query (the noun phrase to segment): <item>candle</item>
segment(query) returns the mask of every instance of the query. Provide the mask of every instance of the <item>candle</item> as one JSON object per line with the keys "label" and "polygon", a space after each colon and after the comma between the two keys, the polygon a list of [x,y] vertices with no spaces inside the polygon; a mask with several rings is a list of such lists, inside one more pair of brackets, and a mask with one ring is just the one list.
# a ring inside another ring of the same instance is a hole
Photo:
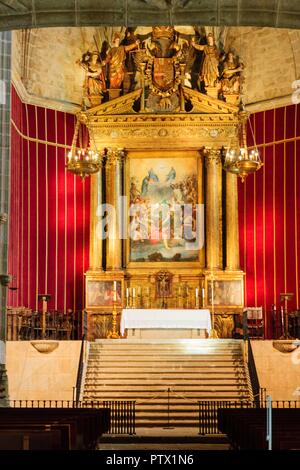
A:
{"label": "candle", "polygon": [[202,298],[204,301],[205,297],[205,291],[203,287],[202,289]]}
{"label": "candle", "polygon": [[135,288],[133,288],[133,298],[135,298]]}
{"label": "candle", "polygon": [[199,295],[198,288],[196,288],[195,294],[196,296],[196,300],[198,297],[198,293]]}
{"label": "candle", "polygon": [[129,289],[127,286],[126,291],[126,298],[129,298]]}
{"label": "candle", "polygon": [[117,289],[116,291],[117,287],[117,283],[118,282],[114,281],[114,301],[117,301]]}

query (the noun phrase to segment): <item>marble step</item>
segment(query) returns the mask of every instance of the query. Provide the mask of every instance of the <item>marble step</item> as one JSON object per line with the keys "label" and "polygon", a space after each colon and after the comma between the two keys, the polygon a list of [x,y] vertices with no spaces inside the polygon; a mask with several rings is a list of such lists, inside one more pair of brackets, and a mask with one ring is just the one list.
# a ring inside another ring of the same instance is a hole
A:
{"label": "marble step", "polygon": [[239,343],[235,344],[220,344],[210,343],[204,344],[195,339],[192,343],[161,343],[163,342],[149,343],[142,342],[140,343],[122,341],[124,342],[115,342],[106,344],[90,343],[90,350],[93,351],[111,350],[122,349],[133,349],[137,350],[148,349],[160,350],[167,349],[176,349],[181,350],[196,349],[200,351],[206,351],[211,352],[221,350],[231,350],[242,351],[243,346]]}
{"label": "marble step", "polygon": [[166,389],[171,388],[178,391],[181,390],[194,390],[196,386],[200,390],[208,389],[208,388],[212,390],[215,389],[221,390],[230,388],[230,389],[234,390],[242,385],[245,386],[247,381],[232,383],[203,383],[199,380],[194,383],[183,383],[182,385],[175,381],[171,382],[166,382],[165,384],[160,381],[153,383],[153,381],[145,379],[142,383],[140,381],[135,383],[131,382],[126,383],[118,382],[107,383],[101,382],[95,383],[97,384],[91,383],[87,384],[86,389],[87,390],[93,387],[95,389],[96,387],[99,391],[104,389],[106,390],[110,388],[115,389],[116,385],[119,391],[134,390],[138,388],[141,390],[147,389],[156,390],[157,388],[165,390]]}
{"label": "marble step", "polygon": [[159,372],[163,371],[166,373],[181,373],[185,372],[200,373],[227,373],[231,372],[234,373],[245,369],[243,363],[235,364],[229,363],[221,364],[223,365],[212,363],[186,363],[182,364],[178,363],[169,363],[169,362],[162,364],[160,361],[158,364],[154,363],[150,364],[138,363],[123,364],[119,365],[120,364],[105,362],[107,363],[96,363],[90,364],[89,362],[86,369],[92,373],[106,372],[110,371],[114,373],[141,372]]}
{"label": "marble step", "polygon": [[205,348],[212,347],[216,348],[221,347],[243,347],[244,341],[236,339],[211,339],[207,338],[181,339],[142,339],[130,338],[110,339],[106,339],[97,339],[91,343],[91,347],[97,348],[98,347],[108,347],[122,345],[120,346],[135,345],[139,347],[143,345],[156,346],[158,345],[163,347],[164,345],[181,346],[181,347],[194,345],[201,346]]}
{"label": "marble step", "polygon": [[[183,383],[187,383],[190,385],[202,383],[205,384],[221,384],[224,382],[227,384],[234,384],[239,383],[242,381],[246,383],[247,379],[246,376],[241,377],[218,377],[217,379],[214,377],[205,377],[201,378],[189,377],[162,377],[158,376],[154,377],[149,377],[146,375],[142,377],[143,380],[152,384],[164,384],[172,386],[173,385],[179,386]],[[134,384],[141,384],[141,378],[131,377],[124,377],[123,380],[119,377],[91,377],[87,376],[86,379],[86,384],[93,384],[94,386],[103,385],[114,385],[123,384],[127,385]]]}
{"label": "marble step", "polygon": [[[93,400],[142,400],[150,399],[152,400],[167,393],[165,389],[157,389],[151,394],[149,390],[143,391],[119,391],[113,390],[109,391],[97,390],[86,390],[83,396],[84,399]],[[185,390],[177,391],[177,395],[184,395],[185,399],[203,400],[216,399],[221,400],[238,399],[242,396],[249,396],[248,388],[245,388],[241,390],[234,390],[230,389],[226,390],[218,390],[212,389],[188,391]]]}
{"label": "marble step", "polygon": [[196,356],[181,356],[177,355],[171,356],[138,356],[134,355],[130,356],[129,355],[125,356],[124,355],[112,356],[110,355],[105,357],[101,356],[101,358],[97,359],[92,358],[87,362],[91,365],[104,364],[111,362],[115,364],[117,360],[119,364],[120,363],[128,363],[132,364],[149,363],[158,365],[162,363],[168,363],[169,366],[170,363],[183,364],[197,364],[201,365],[208,364],[214,364],[220,366],[229,364],[234,365],[243,364],[239,357],[235,360],[231,358],[224,358],[224,356],[216,359],[215,357],[212,359]]}
{"label": "marble step", "polygon": [[[122,369],[118,371],[117,377],[122,381],[127,379],[140,379],[146,376],[147,377],[155,379],[156,377],[160,377],[165,380],[174,380],[172,379],[183,380],[197,379],[200,380],[209,380],[212,378],[221,379],[226,379],[226,378],[235,380],[238,378],[236,377],[247,376],[242,368],[238,370],[234,369],[230,371],[226,370],[213,370],[203,371],[201,368],[200,372],[192,370],[166,370],[162,372],[152,369],[147,370],[145,369],[137,369],[124,371]],[[111,371],[99,369],[98,371],[88,369],[86,373],[86,378],[94,378],[98,379],[107,378],[116,378],[115,369],[112,369]]]}

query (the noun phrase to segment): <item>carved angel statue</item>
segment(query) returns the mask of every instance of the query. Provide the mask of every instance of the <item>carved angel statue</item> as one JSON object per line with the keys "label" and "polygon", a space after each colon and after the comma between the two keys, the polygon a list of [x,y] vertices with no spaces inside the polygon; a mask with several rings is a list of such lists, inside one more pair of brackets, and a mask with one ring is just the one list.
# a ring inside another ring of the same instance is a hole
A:
{"label": "carved angel statue", "polygon": [[139,47],[139,40],[135,41],[133,44],[125,45],[120,45],[120,34],[115,32],[113,40],[113,47],[109,50],[106,58],[104,62],[108,65],[108,69],[109,89],[121,89],[122,87],[125,75],[125,67],[126,53],[130,51]]}
{"label": "carved angel statue", "polygon": [[241,80],[240,73],[244,68],[244,64],[239,64],[234,56],[233,52],[229,51],[223,64],[223,71],[221,77],[221,84],[223,93],[234,93],[238,94],[240,90]]}
{"label": "carved angel statue", "polygon": [[214,37],[212,33],[207,34],[207,44],[205,45],[196,44],[193,37],[191,44],[196,50],[203,51],[204,55],[204,58],[200,72],[199,77],[201,81],[204,81],[205,87],[215,87],[218,85],[219,71],[218,69],[220,56],[220,52],[215,43]]}
{"label": "carved angel statue", "polygon": [[83,87],[84,89],[84,94],[89,100],[92,106],[96,105],[101,104],[102,98],[106,88],[105,78],[102,65],[99,58],[99,53],[96,51],[91,52],[87,51],[77,63],[85,70],[85,78]]}

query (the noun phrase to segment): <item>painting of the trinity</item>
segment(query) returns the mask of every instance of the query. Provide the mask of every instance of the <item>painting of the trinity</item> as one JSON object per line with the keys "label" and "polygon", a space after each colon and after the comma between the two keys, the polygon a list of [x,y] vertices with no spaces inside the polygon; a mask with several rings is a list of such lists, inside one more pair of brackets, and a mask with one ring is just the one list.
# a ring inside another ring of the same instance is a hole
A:
{"label": "painting of the trinity", "polygon": [[196,210],[198,198],[197,175],[197,161],[195,157],[184,158],[180,157],[159,159],[161,158],[152,158],[130,159],[130,261],[136,262],[197,261],[199,253],[195,242],[196,236]]}

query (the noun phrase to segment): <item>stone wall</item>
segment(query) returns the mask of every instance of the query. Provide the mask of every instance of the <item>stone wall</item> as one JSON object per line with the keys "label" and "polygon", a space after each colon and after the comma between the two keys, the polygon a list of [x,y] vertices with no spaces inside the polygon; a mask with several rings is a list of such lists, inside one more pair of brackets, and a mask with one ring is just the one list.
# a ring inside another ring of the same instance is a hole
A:
{"label": "stone wall", "polygon": [[30,341],[8,341],[6,344],[6,364],[8,379],[9,400],[73,400],[73,388],[76,384],[77,373],[81,346],[81,341],[58,341],[58,347],[53,352],[47,353],[38,352],[32,345]]}
{"label": "stone wall", "polygon": [[272,400],[300,400],[300,351],[296,350],[292,353],[282,353],[273,348],[272,341],[264,340],[266,341],[252,340],[251,342],[257,371],[260,384],[260,386],[267,389],[267,394],[272,396]]}
{"label": "stone wall", "polygon": [[[0,32],[0,55],[1,59],[0,66],[0,152],[1,156],[0,161],[0,214],[8,214],[9,208],[9,180],[10,148],[10,90],[11,68],[11,32]],[[0,274],[7,274],[7,254],[8,232],[8,224],[1,216],[0,225]],[[2,312],[6,305],[6,289],[0,285],[0,339],[5,339],[5,318]]]}

